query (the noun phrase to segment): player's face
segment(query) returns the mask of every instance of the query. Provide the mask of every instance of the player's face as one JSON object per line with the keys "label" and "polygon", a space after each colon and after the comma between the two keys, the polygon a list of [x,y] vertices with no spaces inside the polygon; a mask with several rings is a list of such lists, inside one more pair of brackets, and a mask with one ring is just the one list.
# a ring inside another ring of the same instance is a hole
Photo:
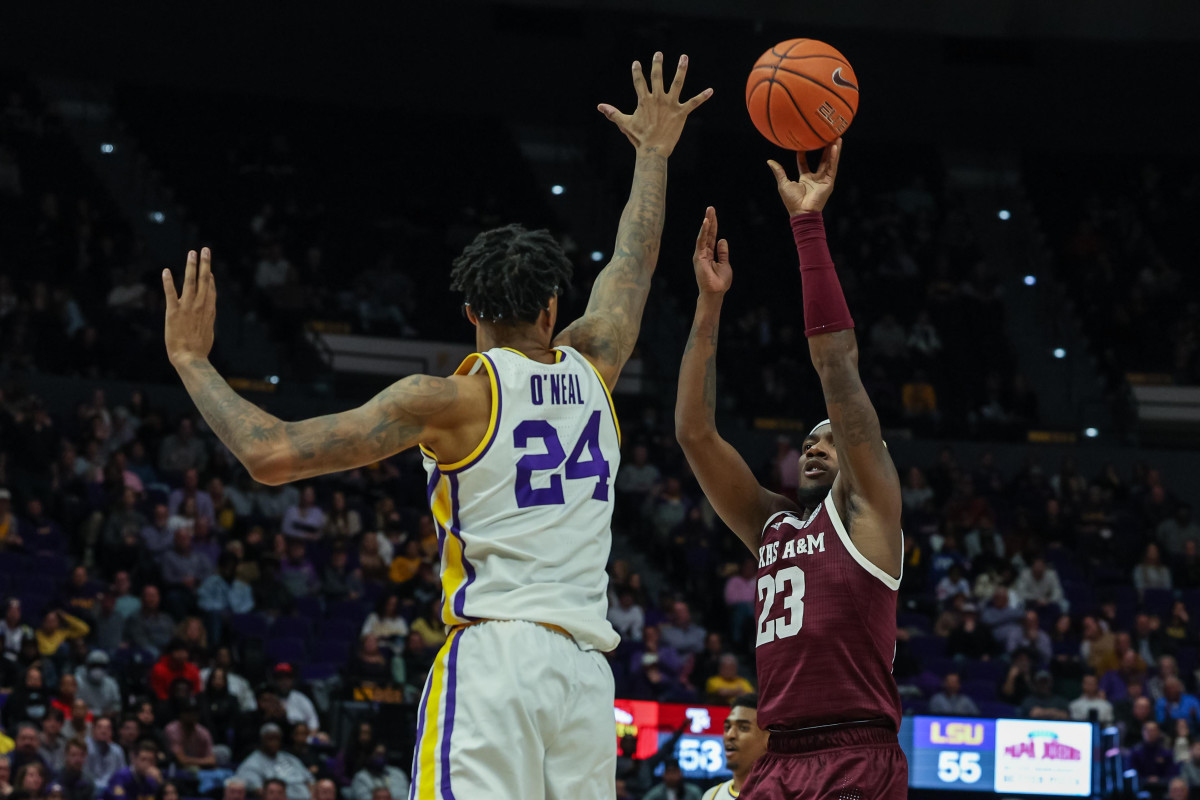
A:
{"label": "player's face", "polygon": [[759,727],[757,721],[757,710],[740,706],[733,708],[725,722],[724,741],[726,760],[729,769],[736,772],[750,767],[756,760],[766,752],[768,733]]}
{"label": "player's face", "polygon": [[832,425],[824,425],[806,438],[801,448],[800,465],[800,489],[806,489],[831,486],[838,473],[837,453],[834,445]]}

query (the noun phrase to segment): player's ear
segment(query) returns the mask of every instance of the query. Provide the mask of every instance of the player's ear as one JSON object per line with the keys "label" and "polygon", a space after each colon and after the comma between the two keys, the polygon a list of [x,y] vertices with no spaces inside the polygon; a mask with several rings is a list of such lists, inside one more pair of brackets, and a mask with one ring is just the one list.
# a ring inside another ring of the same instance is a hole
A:
{"label": "player's ear", "polygon": [[558,295],[554,294],[550,298],[547,305],[546,312],[548,314],[549,326],[550,330],[553,331],[555,327],[557,317],[558,305]]}
{"label": "player's ear", "polygon": [[479,323],[478,316],[473,311],[468,303],[464,303],[462,306],[463,315],[473,326],[478,327]]}

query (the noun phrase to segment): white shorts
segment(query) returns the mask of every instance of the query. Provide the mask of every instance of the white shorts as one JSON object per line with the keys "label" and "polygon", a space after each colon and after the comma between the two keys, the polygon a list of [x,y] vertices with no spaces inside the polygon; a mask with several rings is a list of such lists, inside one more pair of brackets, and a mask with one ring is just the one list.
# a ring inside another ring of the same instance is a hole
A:
{"label": "white shorts", "polygon": [[454,630],[442,648],[426,682],[418,714],[417,738],[409,800],[488,800],[504,798],[527,800],[611,800],[615,795],[616,746],[613,709],[615,688],[611,670],[600,651],[584,650],[566,636],[527,621],[490,621]]}

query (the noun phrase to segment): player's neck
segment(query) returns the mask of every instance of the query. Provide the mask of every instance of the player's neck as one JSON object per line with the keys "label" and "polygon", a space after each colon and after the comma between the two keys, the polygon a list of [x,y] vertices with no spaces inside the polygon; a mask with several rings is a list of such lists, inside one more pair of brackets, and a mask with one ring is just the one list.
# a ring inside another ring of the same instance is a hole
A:
{"label": "player's neck", "polygon": [[515,328],[507,328],[500,326],[481,326],[477,330],[477,346],[481,352],[498,347],[516,350],[530,359],[544,363],[553,363],[557,360],[551,345],[551,340],[538,326],[532,325]]}
{"label": "player's neck", "polygon": [[736,795],[740,794],[740,793],[749,773],[748,769],[745,774],[734,773],[731,786],[732,793]]}

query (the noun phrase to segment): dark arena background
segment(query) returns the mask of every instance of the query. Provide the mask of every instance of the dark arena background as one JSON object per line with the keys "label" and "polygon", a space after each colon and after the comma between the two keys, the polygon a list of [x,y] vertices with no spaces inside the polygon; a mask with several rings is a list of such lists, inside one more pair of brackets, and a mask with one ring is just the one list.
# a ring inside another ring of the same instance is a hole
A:
{"label": "dark arena background", "polygon": [[[610,566],[612,604],[628,635],[609,659],[617,683],[620,798],[689,798],[728,776],[719,737],[734,676],[720,674],[721,655],[734,654],[741,676],[754,684],[753,562],[703,498],[674,439],[673,393],[696,292],[689,259],[706,204],[717,207],[736,271],[720,339],[717,422],[770,488],[795,491],[795,447],[825,411],[804,340],[796,257],[766,159],[791,160],[754,131],[743,100],[748,69],[776,41],[806,36],[834,44],[855,66],[862,98],[826,217],[834,259],[858,328],[862,373],[904,485],[905,560],[894,671],[902,699],[913,797],[982,793],[1179,798],[1200,793],[1200,641],[1200,459],[1200,288],[1194,243],[1200,204],[1195,108],[1200,92],[1200,16],[1195,2],[784,2],[780,1],[509,2],[380,5],[239,3],[213,7],[26,4],[0,9],[0,598],[5,603],[0,685],[0,797],[123,800],[113,774],[146,738],[158,744],[159,797],[241,798],[227,778],[254,773],[263,724],[275,721],[303,769],[286,785],[287,800],[407,798],[418,696],[442,640],[436,539],[417,453],[298,485],[258,486],[203,424],[164,354],[162,267],[180,272],[188,249],[211,245],[220,297],[213,362],[243,395],[287,420],[349,409],[408,373],[450,374],[474,340],[449,287],[449,262],[478,231],[514,221],[551,230],[575,262],[559,318],[574,319],[610,252],[633,161],[626,141],[594,108],[603,101],[631,111],[630,61],[689,54],[688,94],[712,85],[716,95],[693,115],[672,158],[663,245],[638,348],[615,393],[625,439]],[[661,787],[669,759],[678,760],[686,784]],[[220,561],[247,585],[207,582]],[[65,741],[79,738],[87,751],[81,774]],[[696,625],[704,648],[675,649],[684,640]],[[197,718],[211,745],[183,731]]]}

